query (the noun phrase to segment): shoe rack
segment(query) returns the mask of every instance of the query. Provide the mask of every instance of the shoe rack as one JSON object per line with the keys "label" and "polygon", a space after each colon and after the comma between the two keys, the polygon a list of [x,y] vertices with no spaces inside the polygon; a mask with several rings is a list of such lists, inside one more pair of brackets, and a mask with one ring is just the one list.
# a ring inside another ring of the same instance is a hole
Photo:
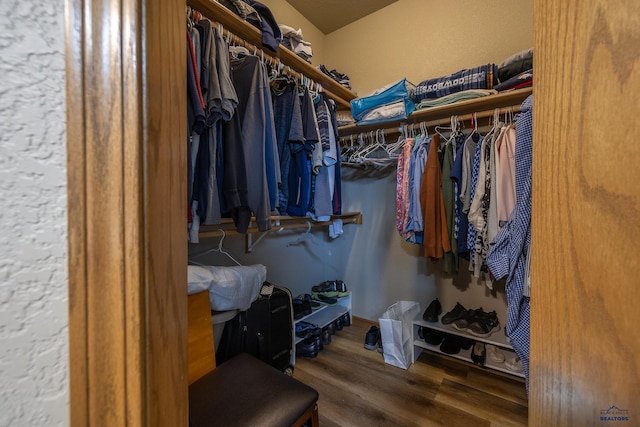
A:
{"label": "shoe rack", "polygon": [[427,350],[454,358],[473,363],[471,356],[473,345],[469,350],[462,349],[456,354],[448,354],[441,351],[439,345],[430,345],[418,336],[418,329],[421,327],[439,331],[447,334],[454,335],[496,346],[505,356],[505,362],[498,363],[491,360],[487,351],[484,367],[519,377],[524,379],[524,373],[511,370],[506,366],[506,361],[515,358],[516,354],[509,342],[502,327],[499,331],[494,332],[488,337],[479,337],[456,329],[450,325],[443,325],[440,321],[436,322],[425,322],[420,316],[413,320],[412,329],[412,362],[415,362],[423,350]]}
{"label": "shoe rack", "polygon": [[352,292],[348,291],[347,295],[342,297],[336,297],[337,303],[333,305],[329,305],[325,303],[320,302],[321,306],[313,311],[312,313],[294,321],[294,327],[293,334],[295,338],[294,347],[294,354],[295,352],[295,344],[303,340],[295,335],[295,325],[299,322],[304,321],[315,325],[318,327],[323,328],[342,316],[347,312],[351,317],[352,305]]}

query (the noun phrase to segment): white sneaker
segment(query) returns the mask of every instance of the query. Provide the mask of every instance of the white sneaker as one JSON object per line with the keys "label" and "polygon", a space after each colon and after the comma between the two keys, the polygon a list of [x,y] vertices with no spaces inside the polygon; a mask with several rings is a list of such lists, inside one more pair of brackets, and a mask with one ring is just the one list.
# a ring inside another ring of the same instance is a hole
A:
{"label": "white sneaker", "polygon": [[523,368],[522,363],[519,357],[513,357],[515,358],[510,358],[505,361],[505,365],[509,370],[520,373],[523,372]]}
{"label": "white sneaker", "polygon": [[501,363],[505,361],[505,356],[496,346],[488,344],[487,343],[486,348],[487,355],[492,362],[497,363]]}

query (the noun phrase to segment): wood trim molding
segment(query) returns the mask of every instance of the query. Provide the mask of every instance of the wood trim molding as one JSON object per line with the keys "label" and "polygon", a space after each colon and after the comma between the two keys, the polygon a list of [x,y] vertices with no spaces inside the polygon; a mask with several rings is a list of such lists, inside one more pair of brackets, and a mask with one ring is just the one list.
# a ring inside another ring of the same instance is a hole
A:
{"label": "wood trim molding", "polygon": [[185,233],[186,167],[186,110],[185,69],[184,1],[176,0],[68,0],[66,6],[67,122],[68,138],[70,377],[71,424],[75,426],[109,425],[185,426],[188,418],[186,364],[187,301],[185,292],[187,248]]}

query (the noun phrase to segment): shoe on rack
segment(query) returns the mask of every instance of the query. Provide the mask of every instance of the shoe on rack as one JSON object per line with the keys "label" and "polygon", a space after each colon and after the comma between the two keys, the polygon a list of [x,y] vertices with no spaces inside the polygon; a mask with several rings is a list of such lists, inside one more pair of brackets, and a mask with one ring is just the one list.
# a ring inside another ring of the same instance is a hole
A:
{"label": "shoe on rack", "polygon": [[343,326],[342,317],[339,317],[333,321],[334,325],[336,331],[339,331],[343,329]]}
{"label": "shoe on rack", "polygon": [[348,295],[348,291],[345,283],[341,280],[337,280],[335,281],[336,287],[336,289],[338,293],[337,297],[343,297]]}
{"label": "shoe on rack", "polygon": [[322,328],[321,337],[323,346],[331,344],[331,334],[329,331],[328,327],[324,327],[326,328]]}
{"label": "shoe on rack", "polygon": [[341,316],[341,317],[343,325],[344,326],[346,327],[351,325],[351,317],[349,312],[348,312]]}
{"label": "shoe on rack", "polygon": [[522,373],[523,372],[523,368],[522,363],[519,357],[512,357],[514,358],[509,358],[505,360],[505,366],[510,370],[515,372]]}
{"label": "shoe on rack", "polygon": [[471,358],[474,363],[478,365],[484,366],[486,359],[486,351],[485,344],[481,342],[477,342],[473,345],[473,349],[471,353]]}
{"label": "shoe on rack", "polygon": [[469,326],[468,325],[467,331],[473,335],[480,337],[489,337],[492,333],[500,330],[500,325],[495,311],[491,311],[493,312],[487,313],[483,312],[479,314]]}
{"label": "shoe on rack", "polygon": [[487,354],[490,360],[495,363],[501,363],[505,361],[505,357],[503,353],[495,346],[490,344],[486,344],[486,348]]}
{"label": "shoe on rack", "polygon": [[[328,297],[338,297],[338,292],[337,287],[335,281],[325,281],[318,285],[312,287],[312,293],[322,295]],[[315,294],[314,297],[315,299]]]}
{"label": "shoe on rack", "polygon": [[380,331],[377,325],[372,325],[367,333],[366,332],[364,347],[369,350],[376,350],[378,346],[378,342],[380,341]]}
{"label": "shoe on rack", "polygon": [[302,301],[293,298],[292,302],[294,315],[294,319],[296,320],[300,319],[304,317],[304,309]]}
{"label": "shoe on rack", "polygon": [[334,322],[332,322],[328,324],[327,323],[326,327],[330,334],[330,335],[334,335],[336,331]]}
{"label": "shoe on rack", "polygon": [[442,307],[437,297],[436,299],[431,302],[425,311],[422,316],[424,321],[434,323],[438,321],[438,317],[442,312]]}
{"label": "shoe on rack", "polygon": [[328,305],[333,305],[337,304],[337,299],[334,297],[327,296],[321,293],[315,293],[312,295],[315,300],[319,301]]}
{"label": "shoe on rack", "polygon": [[420,339],[424,340],[425,336],[425,333],[430,329],[420,326],[419,325],[417,332]]}
{"label": "shoe on rack", "polygon": [[423,338],[426,343],[431,345],[436,346],[440,345],[445,338],[445,333],[432,329],[424,328],[423,334],[424,336]]}
{"label": "shoe on rack", "polygon": [[317,332],[320,328],[313,324],[306,322],[302,321],[295,324],[295,333],[297,337],[301,338],[305,338],[312,335],[319,335],[319,332]]}
{"label": "shoe on rack", "polygon": [[444,325],[447,325],[463,317],[467,310],[464,306],[459,303],[456,303],[456,306],[450,311],[444,314],[441,319],[441,323]]}
{"label": "shoe on rack", "polygon": [[306,299],[305,294],[297,297],[292,300],[293,307],[294,311],[294,319],[299,319],[303,317],[312,313],[311,298],[309,294],[309,299]]}
{"label": "shoe on rack", "polygon": [[474,342],[472,339],[467,338],[463,337],[459,337],[461,349],[468,350],[473,346]]}
{"label": "shoe on rack", "polygon": [[460,345],[459,337],[452,335],[447,334],[442,342],[440,346],[440,351],[446,354],[450,354],[451,355],[459,353],[461,348]]}
{"label": "shoe on rack", "polygon": [[477,309],[468,309],[462,317],[451,323],[451,326],[460,331],[467,331],[468,327],[477,319],[479,315],[484,312],[482,308]]}
{"label": "shoe on rack", "polygon": [[315,338],[311,337],[304,340],[296,344],[296,357],[313,358],[317,357],[318,353],[318,347]]}

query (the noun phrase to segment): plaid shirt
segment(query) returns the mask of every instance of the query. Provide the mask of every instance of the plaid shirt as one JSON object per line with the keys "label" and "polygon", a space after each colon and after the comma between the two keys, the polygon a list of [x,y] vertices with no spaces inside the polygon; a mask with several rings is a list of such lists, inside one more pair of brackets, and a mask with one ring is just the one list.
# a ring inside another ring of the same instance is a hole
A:
{"label": "plaid shirt", "polygon": [[511,339],[511,343],[516,353],[521,359],[528,386],[529,368],[529,355],[530,341],[529,337],[530,317],[530,300],[524,294],[527,259],[531,238],[531,201],[532,181],[531,177],[532,153],[532,95],[521,104],[521,113],[516,122],[516,150],[515,154],[516,186],[516,206],[508,221],[498,234],[490,246],[487,259],[488,266],[493,275],[498,278],[506,277],[507,311],[507,319],[506,332]]}

